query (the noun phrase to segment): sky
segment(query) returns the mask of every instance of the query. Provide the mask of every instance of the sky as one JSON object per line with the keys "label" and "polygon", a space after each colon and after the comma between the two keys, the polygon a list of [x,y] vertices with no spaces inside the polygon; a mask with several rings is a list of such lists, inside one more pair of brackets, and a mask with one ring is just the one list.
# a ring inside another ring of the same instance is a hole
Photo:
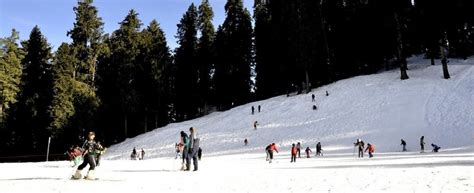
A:
{"label": "sky", "polygon": [[[73,7],[77,6],[77,0],[0,0],[0,37],[5,37],[10,36],[12,27],[20,32],[20,40],[26,40],[34,26],[38,25],[44,35],[55,51],[62,42],[71,42],[71,38],[66,35],[68,31],[72,29],[75,18]],[[201,0],[94,0],[93,5],[97,7],[99,16],[101,17],[104,23],[104,32],[109,34],[120,27],[118,23],[122,21],[128,13],[130,9],[135,9],[139,14],[139,18],[143,23],[142,28],[147,26],[155,18],[160,24],[166,35],[168,44],[173,50],[177,45],[176,40],[174,37],[177,31],[176,25],[192,2],[197,6],[201,3]],[[225,18],[224,7],[226,0],[210,0],[211,5],[214,12],[214,22],[215,28],[223,22]],[[252,13],[253,0],[243,0],[246,7]]]}

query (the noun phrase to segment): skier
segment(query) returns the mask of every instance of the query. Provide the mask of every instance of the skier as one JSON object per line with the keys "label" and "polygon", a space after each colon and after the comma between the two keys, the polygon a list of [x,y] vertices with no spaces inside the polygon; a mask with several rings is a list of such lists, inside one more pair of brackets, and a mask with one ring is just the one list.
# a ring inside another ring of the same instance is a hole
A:
{"label": "skier", "polygon": [[78,167],[74,175],[73,174],[73,179],[81,179],[82,177],[82,169],[83,169],[88,165],[90,166],[89,169],[87,176],[84,178],[90,180],[95,180],[94,171],[96,165],[95,161],[96,153],[96,149],[100,148],[100,144],[99,146],[94,140],[95,136],[95,132],[89,132],[88,134],[88,138],[84,143],[82,147],[83,151],[84,150],[83,154],[84,160],[82,164]]}
{"label": "skier", "polygon": [[194,170],[192,171],[197,171],[198,169],[198,157],[199,143],[199,139],[197,136],[197,131],[195,128],[191,127],[190,126],[189,132],[190,130],[189,141],[189,147],[187,159],[187,171],[190,171],[190,161],[191,157],[193,160]]}
{"label": "skier", "polygon": [[365,146],[364,142],[360,139],[359,140],[358,138],[356,143],[354,143],[354,146],[358,147],[358,157],[360,158],[362,157],[363,159],[364,151],[363,153],[364,149],[364,145]]}
{"label": "skier", "polygon": [[319,141],[316,146],[316,156],[322,156],[322,149],[321,144]]}
{"label": "skier", "polygon": [[431,144],[431,145],[433,148],[432,152],[438,152],[441,147],[440,147],[435,144]]}
{"label": "skier", "polygon": [[138,155],[137,154],[136,148],[134,147],[132,151],[131,158],[131,160],[136,160]]}
{"label": "skier", "polygon": [[424,140],[424,136],[421,136],[420,141],[421,152],[419,153],[424,153],[424,144],[425,144]]}
{"label": "skier", "polygon": [[258,105],[258,110],[259,114],[261,111],[261,107],[262,106]]}
{"label": "skier", "polygon": [[301,148],[301,144],[299,141],[296,146],[296,149],[298,154],[298,158],[301,158],[300,154],[301,150],[300,152]]}
{"label": "skier", "polygon": [[401,140],[401,144],[399,144],[403,146],[402,152],[403,150],[403,152],[407,151],[406,148],[406,143],[402,138]]}
{"label": "skier", "polygon": [[296,148],[294,143],[292,144],[291,153],[291,161],[289,162],[296,162],[296,158],[297,152],[298,152],[297,147]]}
{"label": "skier", "polygon": [[277,147],[275,143],[272,143],[272,144],[268,146],[268,150],[267,150],[269,157],[268,161],[270,162],[268,163],[272,163],[273,157],[273,151],[277,152],[278,154],[278,150]]}
{"label": "skier", "polygon": [[316,95],[312,94],[312,102],[315,102],[315,96]]}
{"label": "skier", "polygon": [[366,150],[365,148],[366,153],[368,150],[369,156],[369,158],[372,158],[373,156],[373,154],[375,150],[375,146],[372,144],[368,143]]}
{"label": "skier", "polygon": [[266,157],[266,161],[269,161],[270,157],[270,152],[269,154],[270,148],[272,144],[270,144],[266,146],[265,149]]}
{"label": "skier", "polygon": [[187,157],[188,157],[189,143],[189,138],[187,134],[183,131],[181,131],[180,134],[181,137],[180,142],[182,145],[182,156],[181,154],[182,160],[182,165],[181,170],[188,170],[188,167],[186,166],[190,165],[188,163],[189,161]]}
{"label": "skier", "polygon": [[141,160],[143,160],[145,155],[145,152],[143,148],[141,148]]}
{"label": "skier", "polygon": [[253,125],[255,130],[257,130],[258,122],[259,121],[254,121],[254,124]]}
{"label": "skier", "polygon": [[253,107],[252,105],[251,110],[252,115],[253,115],[255,110],[254,105]]}
{"label": "skier", "polygon": [[305,151],[308,159],[309,157],[310,159],[310,154],[313,152],[311,150],[308,146]]}
{"label": "skier", "polygon": [[248,145],[248,141],[246,137],[244,140],[244,145],[247,146]]}

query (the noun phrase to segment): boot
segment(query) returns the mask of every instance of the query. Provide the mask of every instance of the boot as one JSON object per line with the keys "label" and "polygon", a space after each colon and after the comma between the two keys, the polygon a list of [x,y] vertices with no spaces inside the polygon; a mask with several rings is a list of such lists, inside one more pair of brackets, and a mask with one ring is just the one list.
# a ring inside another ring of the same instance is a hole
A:
{"label": "boot", "polygon": [[95,174],[94,176],[95,172],[94,170],[89,170],[87,175],[85,179],[90,180],[95,180]]}
{"label": "boot", "polygon": [[81,179],[82,177],[82,173],[81,175],[82,170],[76,170],[75,174],[73,176],[74,179]]}

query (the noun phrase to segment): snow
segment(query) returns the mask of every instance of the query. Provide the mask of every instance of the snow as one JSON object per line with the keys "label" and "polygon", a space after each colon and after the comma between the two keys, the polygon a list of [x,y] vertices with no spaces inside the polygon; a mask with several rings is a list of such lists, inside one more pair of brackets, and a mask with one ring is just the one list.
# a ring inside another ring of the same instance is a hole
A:
{"label": "snow", "polygon": [[[310,93],[288,97],[280,96],[239,106],[224,112],[219,112],[200,118],[159,128],[110,147],[96,173],[100,180],[96,181],[78,180],[68,180],[74,171],[69,162],[13,163],[0,163],[0,187],[2,193],[33,192],[82,192],[86,191],[111,192],[288,192],[474,192],[474,58],[463,60],[450,59],[449,67],[451,79],[443,80],[441,65],[430,66],[429,61],[417,56],[409,60],[409,80],[400,81],[398,69],[373,75],[361,76],[339,81],[314,90]],[[181,162],[174,159],[174,145],[179,139],[178,134],[180,130],[188,131],[189,127],[197,128],[203,150],[203,159],[197,172],[183,172],[178,170]],[[292,143],[302,142],[303,151],[308,145],[315,153],[315,144],[319,141],[323,144],[324,157],[297,159],[297,163],[290,163],[289,149]],[[354,156],[352,143],[358,138],[376,146],[375,157],[359,159]],[[273,141],[281,148],[273,163],[265,162],[264,147]],[[139,161],[128,160],[133,147],[146,150],[145,160]],[[424,135],[428,153],[419,154],[419,137]],[[407,140],[408,152],[401,152],[400,138]],[[431,153],[431,142],[441,146],[441,153]],[[251,115],[252,106],[262,105],[262,112]],[[318,110],[312,110],[311,93],[315,94]],[[259,121],[258,130],[253,129],[253,121]],[[250,144],[245,147],[243,142],[246,137]],[[326,89],[331,96],[325,96]]]}

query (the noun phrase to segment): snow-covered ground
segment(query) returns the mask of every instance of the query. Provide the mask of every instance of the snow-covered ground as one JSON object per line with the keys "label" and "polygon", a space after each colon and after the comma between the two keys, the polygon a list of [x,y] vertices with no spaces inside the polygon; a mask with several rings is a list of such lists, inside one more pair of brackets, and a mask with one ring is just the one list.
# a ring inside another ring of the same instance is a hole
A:
{"label": "snow-covered ground", "polygon": [[[281,96],[236,107],[228,111],[214,113],[198,119],[172,124],[141,135],[110,147],[97,171],[98,181],[73,181],[69,179],[74,170],[68,162],[28,163],[16,163],[0,164],[0,193],[33,192],[132,192],[287,192],[474,192],[474,57],[466,61],[451,59],[449,67],[452,78],[448,80],[442,79],[441,65],[430,66],[428,61],[417,57],[409,60],[409,80],[400,81],[398,70],[347,79],[313,90],[316,97],[316,103],[311,102],[311,93],[289,97]],[[174,159],[174,145],[179,139],[178,134],[180,130],[188,131],[189,127],[197,127],[204,155],[198,172],[179,172],[180,161]],[[321,158],[298,159],[296,163],[290,163],[289,149],[292,143],[301,142],[303,147],[310,146],[314,152],[317,141],[322,142],[325,156]],[[355,159],[352,143],[358,138],[376,145],[375,158]],[[272,164],[265,162],[264,147],[271,142],[277,143],[281,150]],[[434,143],[442,147],[440,153],[419,153],[419,139],[423,134],[425,138],[427,152],[431,150],[429,144]],[[146,161],[128,161],[133,147],[146,150]],[[409,152],[400,152],[400,138],[407,140]],[[251,106],[262,105],[262,112],[251,115]],[[254,120],[260,123],[257,130],[252,129]],[[250,141],[248,147],[243,144],[245,137]],[[317,111],[312,110],[312,104],[319,106]],[[331,96],[325,96],[326,89]]]}

